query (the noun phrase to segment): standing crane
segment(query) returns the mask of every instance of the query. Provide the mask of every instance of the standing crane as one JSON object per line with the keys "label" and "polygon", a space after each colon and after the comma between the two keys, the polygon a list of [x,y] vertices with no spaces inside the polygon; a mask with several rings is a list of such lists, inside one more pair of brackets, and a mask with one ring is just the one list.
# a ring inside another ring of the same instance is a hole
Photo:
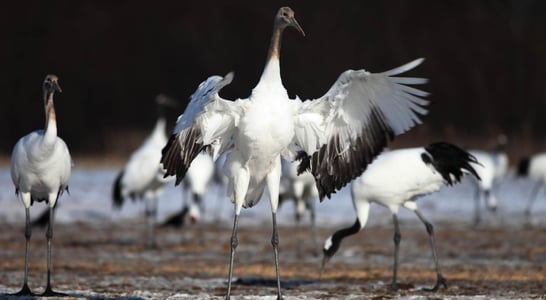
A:
{"label": "standing crane", "polygon": [[343,73],[325,95],[315,100],[290,99],[282,83],[280,68],[280,47],[283,31],[291,26],[304,35],[304,31],[296,20],[292,8],[281,6],[274,19],[273,32],[264,70],[249,98],[233,101],[222,99],[217,93],[233,80],[232,72],[225,76],[212,76],[198,86],[183,114],[179,118],[169,141],[163,150],[162,162],[166,170],[166,175],[176,175],[177,184],[183,179],[193,159],[202,151],[208,150],[215,158],[229,150],[225,168],[228,179],[228,194],[234,204],[234,219],[231,240],[230,258],[226,298],[230,299],[235,251],[238,245],[237,230],[241,209],[254,206],[260,199],[267,183],[272,215],[273,230],[271,240],[273,248],[277,287],[277,298],[282,300],[278,253],[278,235],[276,219],[278,205],[281,171],[281,158],[300,161],[298,172],[310,171],[315,178],[320,199],[326,198],[362,173],[375,156],[380,153],[389,140],[420,123],[419,115],[425,114],[428,101],[420,99],[429,94],[407,85],[426,83],[426,79],[394,77],[421,64],[422,58],[386,72],[375,74],[362,70],[349,70]]}
{"label": "standing crane", "polygon": [[47,248],[47,286],[42,296],[61,296],[65,294],[53,291],[51,284],[52,271],[51,252],[51,242],[53,237],[54,209],[60,196],[66,191],[68,192],[68,183],[72,166],[72,160],[67,145],[57,134],[57,123],[54,102],[54,94],[61,91],[57,75],[50,74],[45,77],[42,87],[45,112],[45,129],[34,131],[20,138],[13,148],[10,165],[11,177],[16,189],[16,193],[25,207],[25,238],[26,242],[25,251],[24,279],[22,289],[13,295],[20,296],[34,296],[28,285],[28,269],[29,247],[32,230],[30,220],[30,207],[35,202],[45,202],[49,209],[49,222],[46,230]]}
{"label": "standing crane", "polygon": [[165,112],[166,108],[175,106],[174,100],[164,95],[160,94],[155,99],[157,110],[157,120],[152,132],[138,149],[133,152],[125,166],[119,173],[114,182],[112,197],[114,207],[118,208],[122,207],[126,199],[130,198],[134,200],[142,198],[145,202],[145,210],[148,226],[148,246],[153,247],[157,247],[157,242],[155,236],[155,231],[158,200],[162,194],[166,184],[173,178],[164,178],[165,173],[160,164],[161,154],[161,150],[168,140],[166,132],[166,121]]}
{"label": "standing crane", "polygon": [[323,250],[324,256],[320,274],[322,274],[326,263],[338,250],[343,239],[364,229],[368,219],[370,206],[373,202],[390,209],[393,218],[394,228],[394,255],[393,274],[391,288],[397,290],[397,281],[398,255],[401,236],[397,215],[400,205],[414,212],[424,225],[429,236],[430,244],[437,277],[436,284],[427,291],[437,291],[440,286],[447,288],[447,281],[441,274],[437,256],[433,232],[433,226],[420,212],[417,207],[416,200],[421,196],[436,192],[443,186],[458,183],[465,174],[471,174],[480,179],[472,165],[478,163],[472,155],[456,146],[448,143],[433,143],[426,147],[393,150],[379,155],[362,175],[354,181],[351,187],[352,200],[357,216],[355,223],[351,226],[337,231],[325,240]]}
{"label": "standing crane", "polygon": [[474,156],[480,162],[479,165],[475,165],[478,174],[481,180],[476,180],[472,178],[476,189],[474,197],[475,204],[474,225],[481,223],[481,207],[482,199],[485,199],[486,207],[495,214],[498,204],[497,198],[495,195],[495,188],[499,188],[501,180],[506,174],[508,170],[508,156],[504,150],[507,142],[507,139],[505,135],[499,135],[496,145],[492,151],[476,150],[468,150],[468,152]]}

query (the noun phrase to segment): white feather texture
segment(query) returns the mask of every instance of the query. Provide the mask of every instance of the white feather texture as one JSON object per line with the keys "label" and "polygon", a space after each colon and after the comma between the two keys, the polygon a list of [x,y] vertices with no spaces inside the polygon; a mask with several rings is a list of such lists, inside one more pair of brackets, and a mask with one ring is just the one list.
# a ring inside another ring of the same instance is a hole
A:
{"label": "white feather texture", "polygon": [[[255,191],[247,201],[253,205],[263,190],[265,175],[272,169],[272,160],[281,155],[289,159],[295,157],[294,152],[302,150],[309,155],[317,154],[322,146],[327,150],[310,169],[318,180],[324,175],[331,177],[342,168],[351,164],[351,157],[355,155],[365,155],[359,162],[358,170],[351,171],[349,178],[335,184],[338,189],[360,173],[386,143],[385,135],[401,134],[420,122],[418,116],[428,112],[423,107],[429,102],[419,98],[428,94],[400,83],[422,84],[427,80],[418,78],[394,78],[384,74],[395,75],[419,64],[423,60],[418,60],[387,73],[372,74],[362,70],[344,72],[325,96],[315,100],[305,101],[289,98],[276,72],[277,68],[269,66],[278,64],[278,61],[268,64],[259,84],[254,88],[249,99],[230,101],[222,99],[218,94],[221,88],[231,82],[232,73],[225,77],[211,76],[198,87],[185,111],[179,118],[173,133],[178,139],[184,164],[188,166],[195,155],[207,147],[213,152],[215,158],[228,150],[235,149],[238,153],[230,156],[228,164],[236,158],[252,164],[253,185],[248,188]],[[319,188],[324,189],[322,197],[336,191],[330,187],[322,187],[319,180]],[[176,174],[173,167],[169,174]],[[232,171],[228,177],[234,178]],[[366,134],[366,129],[372,133]],[[335,157],[336,163],[331,162]],[[185,175],[179,172],[178,176]]]}
{"label": "white feather texture", "polygon": [[[398,207],[407,201],[413,201],[415,197],[428,194],[439,190],[444,184],[444,180],[439,172],[438,172],[431,166],[425,164],[421,159],[421,155],[425,150],[422,148],[411,148],[407,149],[395,150],[386,152],[378,156],[375,161],[370,164],[365,172],[352,183],[352,188],[353,200],[358,207],[358,202],[374,202],[391,209],[393,213],[397,212]],[[361,221],[363,227],[365,223]]]}
{"label": "white feather texture", "polygon": [[304,34],[291,9],[282,6],[275,17],[274,27],[265,67],[259,80],[248,99],[229,101],[222,99],[217,93],[232,80],[231,73],[224,77],[212,76],[202,83],[194,93],[186,110],[179,119],[172,136],[163,151],[162,162],[168,175],[176,175],[178,183],[184,177],[193,159],[203,150],[209,150],[216,157],[230,150],[224,169],[228,180],[228,195],[235,204],[235,211],[227,299],[230,294],[234,251],[236,246],[237,220],[242,207],[251,207],[259,201],[267,184],[273,220],[273,244],[277,274],[278,298],[282,298],[280,290],[280,278],[278,270],[276,216],[280,188],[281,158],[301,160],[299,172],[309,170],[315,179],[320,198],[328,197],[363,172],[367,165],[395,135],[402,133],[420,122],[419,115],[425,114],[428,101],[420,99],[428,94],[405,85],[408,84],[423,84],[425,79],[401,78],[391,77],[416,67],[422,60],[418,60],[385,73],[372,74],[362,70],[344,72],[324,96],[316,100],[304,101],[289,98],[281,78],[279,57],[282,32],[289,26]]}
{"label": "white feather texture", "polygon": [[13,148],[10,164],[11,177],[16,189],[16,193],[25,207],[25,258],[23,284],[22,289],[12,296],[35,296],[28,285],[28,265],[30,241],[32,230],[30,219],[30,207],[34,201],[45,201],[48,205],[49,220],[46,232],[47,246],[47,284],[42,296],[57,296],[62,295],[52,290],[51,281],[52,268],[51,257],[51,249],[53,234],[53,211],[59,198],[65,190],[68,190],[68,183],[71,171],[72,163],[71,157],[66,143],[57,136],[57,127],[54,103],[54,92],[61,92],[57,76],[49,73],[44,80],[42,85],[45,115],[45,129],[32,132],[20,138]]}
{"label": "white feather texture", "polygon": [[30,198],[26,194],[36,200],[48,200],[50,206],[55,206],[57,199],[57,194],[65,190],[68,186],[72,163],[68,148],[65,143],[61,138],[57,137],[51,142],[44,142],[44,130],[39,130],[30,133],[19,140],[14,147],[11,158],[11,163],[10,167],[12,180],[18,192],[22,194],[23,200],[26,207],[30,206]]}
{"label": "white feather texture", "polygon": [[160,197],[164,189],[166,183],[173,180],[173,178],[164,178],[165,173],[160,164],[161,154],[161,150],[167,141],[166,130],[166,123],[164,119],[159,119],[156,124],[152,132],[143,143],[130,157],[124,168],[124,173],[122,179],[122,194],[124,198],[136,196],[146,198],[156,198]]}
{"label": "white feather texture", "polygon": [[493,186],[494,181],[499,178],[497,174],[503,175],[501,171],[497,171],[497,162],[493,156],[493,154],[488,152],[477,150],[470,150],[469,152],[476,157],[479,164],[474,164],[475,170],[479,175],[482,181],[478,181],[481,188],[486,190],[490,190]]}
{"label": "white feather texture", "polygon": [[479,210],[481,201],[484,196],[488,209],[495,210],[498,204],[498,201],[495,195],[494,188],[499,186],[502,177],[506,175],[508,164],[508,158],[506,153],[496,151],[492,152],[477,150],[469,150],[469,152],[476,157],[478,163],[472,163],[481,180],[472,179],[475,184],[477,189],[475,199],[476,203],[475,210],[475,223],[479,223],[481,218]]}
{"label": "white feather texture", "polygon": [[57,127],[55,111],[53,101],[53,96],[55,91],[61,92],[61,90],[58,84],[58,78],[54,75],[47,75],[43,83],[44,99],[44,105],[46,116],[46,124],[45,129],[34,131],[20,138],[13,148],[10,164],[11,177],[16,189],[17,193],[27,209],[31,205],[33,201],[47,201],[50,207],[54,207],[59,196],[67,189],[72,165],[72,160],[67,145],[61,138],[57,136]]}
{"label": "white feather texture", "polygon": [[191,187],[192,192],[201,196],[204,195],[211,180],[214,174],[214,163],[209,155],[205,153],[202,153],[193,160],[192,164],[188,170],[187,178]]}
{"label": "white feather texture", "polygon": [[441,274],[433,235],[434,231],[433,226],[419,211],[415,201],[418,197],[438,191],[441,187],[459,182],[462,176],[469,173],[478,176],[471,164],[476,162],[475,158],[467,152],[451,144],[440,142],[421,148],[413,148],[394,150],[380,154],[363,174],[352,183],[351,190],[352,200],[358,218],[352,226],[338,230],[326,240],[323,249],[324,257],[321,271],[321,275],[327,261],[337,252],[343,239],[358,232],[364,228],[368,220],[371,203],[376,203],[389,209],[392,215],[394,228],[394,255],[393,274],[391,286],[393,290],[397,290],[397,276],[399,244],[401,240],[400,225],[398,219],[398,209],[402,206],[415,213],[424,225],[428,234],[436,271],[436,284],[428,291],[436,291],[441,286],[447,287],[446,279]]}
{"label": "white feather texture", "polygon": [[532,157],[530,161],[528,175],[529,173],[529,177],[537,181],[539,181],[543,183],[546,183],[546,153],[541,153],[533,156]]}

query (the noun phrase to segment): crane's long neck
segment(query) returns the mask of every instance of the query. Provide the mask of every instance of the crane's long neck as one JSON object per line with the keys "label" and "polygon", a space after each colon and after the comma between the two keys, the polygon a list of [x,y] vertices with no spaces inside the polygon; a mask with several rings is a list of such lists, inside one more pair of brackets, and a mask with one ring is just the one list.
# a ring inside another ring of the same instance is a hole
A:
{"label": "crane's long neck", "polygon": [[157,145],[161,145],[161,149],[167,142],[168,138],[166,130],[167,125],[166,118],[164,117],[158,117],[158,118],[153,129],[151,133],[147,138],[145,142],[147,144]]}
{"label": "crane's long neck", "polygon": [[48,91],[44,92],[45,114],[46,119],[45,128],[45,132],[46,140],[54,139],[57,135],[56,113],[55,112],[53,97],[54,92]]}
{"label": "crane's long neck", "polygon": [[166,134],[166,118],[163,116],[159,116],[157,120],[154,128],[152,132],[152,135],[155,136],[165,136]]}
{"label": "crane's long neck", "polygon": [[258,85],[267,81],[268,85],[273,83],[282,85],[282,82],[280,72],[280,53],[282,34],[284,30],[284,27],[275,25],[273,31],[269,48],[265,67],[261,76],[260,81]]}
{"label": "crane's long neck", "polygon": [[157,108],[157,120],[154,128],[152,132],[153,136],[165,136],[166,138],[166,129],[167,125],[166,116],[166,108],[164,105],[158,104],[156,110]]}
{"label": "crane's long neck", "polygon": [[347,237],[355,234],[359,232],[362,228],[361,224],[358,217],[355,222],[352,226],[336,231],[329,239],[329,246],[323,249],[324,255],[328,257],[332,257],[338,250],[342,240]]}
{"label": "crane's long neck", "polygon": [[272,35],[268,52],[267,60],[269,61],[273,59],[279,60],[281,44],[282,34],[284,30],[284,28],[280,26],[275,25],[273,29],[273,31]]}

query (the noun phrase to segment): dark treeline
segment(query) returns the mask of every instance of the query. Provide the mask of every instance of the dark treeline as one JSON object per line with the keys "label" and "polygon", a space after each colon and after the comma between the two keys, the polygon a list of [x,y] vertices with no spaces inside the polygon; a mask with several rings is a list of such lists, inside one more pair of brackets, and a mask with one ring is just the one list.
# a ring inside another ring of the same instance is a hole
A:
{"label": "dark treeline", "polygon": [[283,81],[290,95],[306,99],[322,96],[343,70],[362,68],[375,72],[384,71],[419,57],[428,59],[410,75],[427,77],[432,81],[424,88],[431,93],[431,112],[424,120],[426,124],[414,132],[439,137],[448,135],[486,137],[503,132],[511,136],[540,140],[545,136],[546,96],[546,1],[537,0],[445,1],[283,1],[106,1],[43,1],[30,0],[4,2],[0,22],[0,86],[3,93],[0,112],[0,154],[8,155],[19,136],[44,125],[44,116],[41,98],[41,82],[47,73],[58,74],[63,92],[56,99],[59,132],[74,153],[85,154],[127,153],[150,131],[155,119],[154,96],[163,92],[180,100],[182,106],[172,113],[172,123],[183,110],[188,98],[200,82],[211,75],[235,71],[235,80],[221,95],[226,98],[248,97],[263,67],[275,12],[281,4],[291,6],[307,35],[304,39],[294,30],[286,30],[281,54]]}

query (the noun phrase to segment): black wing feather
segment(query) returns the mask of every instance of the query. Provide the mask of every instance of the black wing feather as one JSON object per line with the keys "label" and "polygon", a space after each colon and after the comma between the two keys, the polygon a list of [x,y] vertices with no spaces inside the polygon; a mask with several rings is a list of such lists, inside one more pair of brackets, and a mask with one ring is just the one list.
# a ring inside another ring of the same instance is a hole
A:
{"label": "black wing feather", "polygon": [[385,119],[379,109],[373,108],[369,117],[369,126],[361,131],[351,145],[350,149],[344,152],[339,136],[334,136],[328,143],[321,146],[319,150],[307,157],[300,152],[296,158],[300,163],[298,170],[299,173],[310,169],[315,179],[321,201],[326,197],[330,198],[332,194],[363,173],[376,156],[380,154],[389,141],[392,141],[395,135],[393,130],[383,120]]}

